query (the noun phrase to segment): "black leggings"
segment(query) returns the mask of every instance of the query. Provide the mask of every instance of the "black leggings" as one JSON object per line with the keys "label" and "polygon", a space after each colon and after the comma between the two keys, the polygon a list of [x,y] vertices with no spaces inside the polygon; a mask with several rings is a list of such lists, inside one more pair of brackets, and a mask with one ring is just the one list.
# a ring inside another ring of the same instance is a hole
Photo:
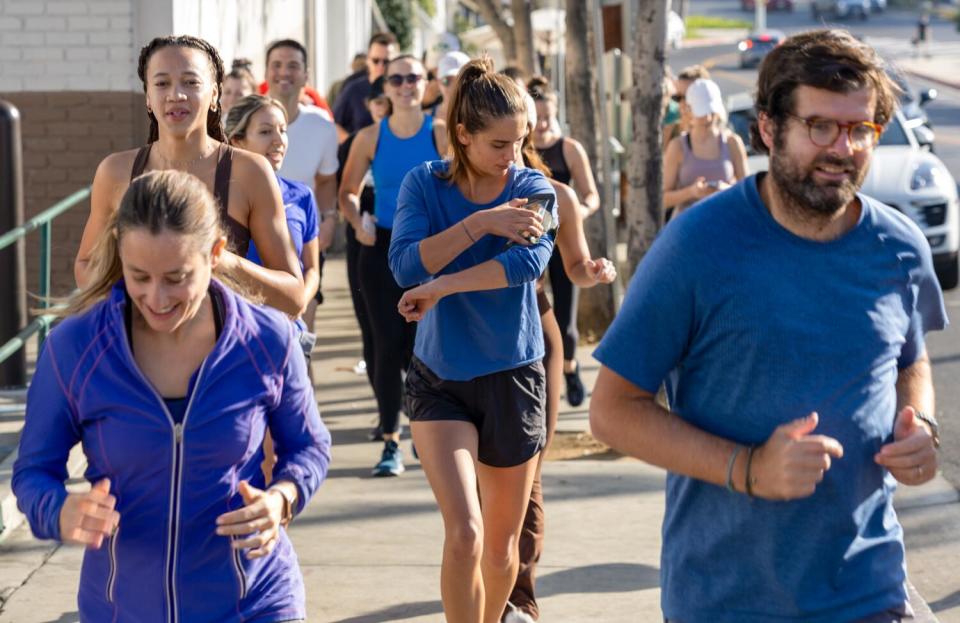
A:
{"label": "black leggings", "polygon": [[391,235],[391,230],[377,227],[375,247],[362,245],[359,254],[359,282],[372,332],[373,369],[372,382],[378,405],[381,429],[385,433],[399,432],[399,413],[402,407],[402,374],[409,366],[415,338],[416,325],[405,321],[398,311],[397,307],[404,290],[398,286],[389,268],[388,257]]}
{"label": "black leggings", "polygon": [[357,241],[352,227],[348,226],[346,230],[346,258],[348,282],[354,311],[361,331],[362,347],[362,355],[366,365],[366,372],[369,382],[373,387],[375,366],[374,355],[372,329],[363,295],[361,288],[359,273],[359,256],[362,245]]}
{"label": "black leggings", "polygon": [[579,295],[579,288],[572,283],[566,273],[559,249],[556,245],[549,262],[549,279],[553,296],[553,304],[554,312],[562,334],[563,358],[567,361],[574,361],[579,337],[577,325],[577,314]]}

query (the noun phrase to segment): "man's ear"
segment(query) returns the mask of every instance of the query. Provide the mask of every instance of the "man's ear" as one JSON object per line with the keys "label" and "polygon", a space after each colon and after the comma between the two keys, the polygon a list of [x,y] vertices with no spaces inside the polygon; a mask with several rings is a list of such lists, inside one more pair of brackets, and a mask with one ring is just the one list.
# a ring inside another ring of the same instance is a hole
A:
{"label": "man's ear", "polygon": [[766,113],[762,112],[758,114],[757,122],[761,139],[766,147],[768,152],[771,151],[774,144],[774,138],[776,130],[776,124]]}

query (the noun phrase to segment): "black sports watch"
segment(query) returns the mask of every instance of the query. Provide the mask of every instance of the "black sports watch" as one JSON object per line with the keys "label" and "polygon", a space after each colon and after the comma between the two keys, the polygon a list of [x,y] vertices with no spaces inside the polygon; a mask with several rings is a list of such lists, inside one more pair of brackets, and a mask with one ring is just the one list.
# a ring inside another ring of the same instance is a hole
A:
{"label": "black sports watch", "polygon": [[929,426],[935,448],[940,448],[939,426],[935,417],[927,414],[919,410],[915,410],[915,417]]}

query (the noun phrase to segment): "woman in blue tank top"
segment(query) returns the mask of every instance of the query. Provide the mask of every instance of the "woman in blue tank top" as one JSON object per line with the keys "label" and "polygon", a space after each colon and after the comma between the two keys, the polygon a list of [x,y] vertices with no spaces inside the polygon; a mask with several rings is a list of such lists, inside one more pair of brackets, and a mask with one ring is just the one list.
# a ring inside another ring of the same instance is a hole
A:
{"label": "woman in blue tank top", "polygon": [[[380,460],[373,469],[374,476],[396,476],[404,471],[402,454],[398,445],[400,438],[400,411],[402,404],[402,374],[409,365],[415,334],[415,324],[407,324],[396,310],[403,292],[390,272],[387,258],[400,186],[407,172],[424,162],[439,159],[448,149],[445,123],[424,114],[421,107],[425,86],[426,72],[422,64],[412,55],[402,55],[391,60],[387,66],[384,89],[392,107],[392,113],[380,122],[358,132],[351,147],[340,186],[339,201],[341,212],[353,228],[357,239],[361,244],[358,275],[373,335],[373,389],[378,403],[379,425],[385,445]],[[372,171],[375,193],[374,218],[360,216],[359,201],[364,178],[368,171]]]}

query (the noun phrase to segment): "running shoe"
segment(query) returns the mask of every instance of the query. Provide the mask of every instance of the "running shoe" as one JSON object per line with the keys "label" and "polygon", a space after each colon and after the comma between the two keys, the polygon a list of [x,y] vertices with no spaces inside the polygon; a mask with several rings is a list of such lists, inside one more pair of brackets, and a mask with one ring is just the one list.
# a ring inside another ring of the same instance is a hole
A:
{"label": "running shoe", "polygon": [[503,618],[503,623],[534,623],[537,621],[533,617],[508,601],[507,604],[507,611]]}
{"label": "running shoe", "polygon": [[367,437],[369,441],[383,441],[382,427],[379,424],[368,432]]}
{"label": "running shoe", "polygon": [[380,461],[374,468],[372,472],[373,476],[378,477],[387,477],[398,476],[405,471],[403,460],[402,451],[396,441],[390,440],[385,442],[385,444]]}
{"label": "running shoe", "polygon": [[579,375],[579,364],[572,373],[564,373],[566,384],[566,398],[570,406],[577,407],[583,403],[585,396],[585,389]]}

